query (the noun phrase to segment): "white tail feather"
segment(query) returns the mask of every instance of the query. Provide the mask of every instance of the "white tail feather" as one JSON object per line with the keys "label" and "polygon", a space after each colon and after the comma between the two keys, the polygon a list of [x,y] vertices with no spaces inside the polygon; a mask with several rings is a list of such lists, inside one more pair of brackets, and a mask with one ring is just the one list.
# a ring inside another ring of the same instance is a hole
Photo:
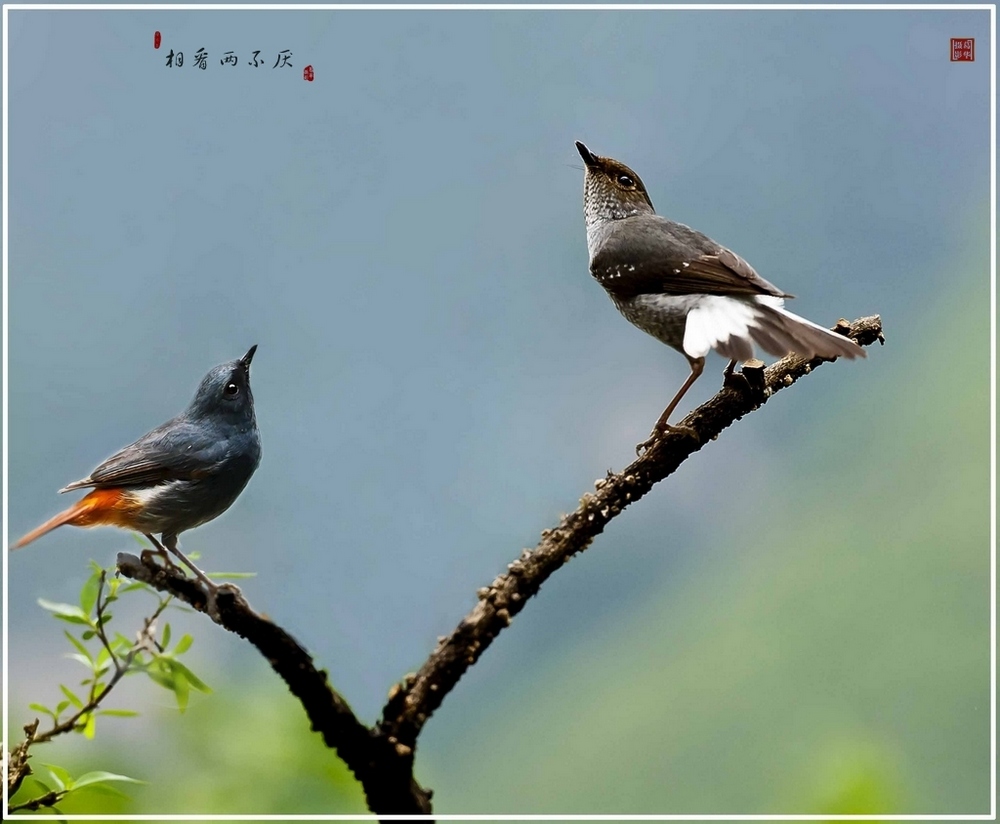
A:
{"label": "white tail feather", "polygon": [[746,360],[754,356],[754,345],[775,356],[782,356],[794,352],[804,357],[865,357],[864,350],[851,340],[784,309],[781,297],[758,296],[751,300],[719,295],[707,295],[700,298],[687,316],[683,344],[684,351],[691,358],[703,358],[711,348],[734,360]]}

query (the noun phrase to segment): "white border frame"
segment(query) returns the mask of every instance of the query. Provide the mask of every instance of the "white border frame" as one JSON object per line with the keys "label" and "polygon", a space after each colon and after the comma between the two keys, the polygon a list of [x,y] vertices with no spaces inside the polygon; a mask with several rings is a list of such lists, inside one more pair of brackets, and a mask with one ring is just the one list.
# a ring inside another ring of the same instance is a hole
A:
{"label": "white border frame", "polygon": [[[536,11],[609,10],[613,11],[718,10],[726,11],[901,10],[990,10],[991,130],[990,187],[991,211],[990,305],[991,309],[990,358],[990,565],[991,665],[990,686],[991,760],[990,813],[973,815],[527,815],[257,815],[63,815],[59,816],[9,815],[5,821],[35,821],[47,818],[74,821],[380,821],[438,820],[491,821],[959,821],[996,820],[996,804],[996,457],[996,360],[997,348],[996,325],[996,4],[988,4],[604,4],[417,4],[198,4],[132,3],[26,4],[3,4],[3,109],[2,126],[3,222],[2,235],[3,251],[2,292],[3,314],[2,367],[2,446],[3,452],[2,539],[4,548],[9,547],[8,512],[8,446],[9,306],[8,283],[8,86],[9,70],[8,11],[57,10],[263,11],[328,10],[355,11]],[[3,729],[10,738],[8,680],[8,551],[3,551],[2,567],[3,587],[3,672],[2,693]],[[5,779],[2,788],[2,810],[6,811],[9,801]],[[2,754],[3,776],[7,774],[7,739]]]}

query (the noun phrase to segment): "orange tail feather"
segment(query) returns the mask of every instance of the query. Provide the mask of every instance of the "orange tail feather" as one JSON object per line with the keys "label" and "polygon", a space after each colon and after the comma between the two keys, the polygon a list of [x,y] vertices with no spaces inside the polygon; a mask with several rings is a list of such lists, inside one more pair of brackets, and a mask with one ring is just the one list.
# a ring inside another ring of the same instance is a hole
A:
{"label": "orange tail feather", "polygon": [[40,537],[57,528],[66,524],[85,527],[107,524],[121,525],[122,507],[126,497],[122,489],[96,489],[70,507],[42,524],[25,535],[12,546],[11,550],[22,548]]}

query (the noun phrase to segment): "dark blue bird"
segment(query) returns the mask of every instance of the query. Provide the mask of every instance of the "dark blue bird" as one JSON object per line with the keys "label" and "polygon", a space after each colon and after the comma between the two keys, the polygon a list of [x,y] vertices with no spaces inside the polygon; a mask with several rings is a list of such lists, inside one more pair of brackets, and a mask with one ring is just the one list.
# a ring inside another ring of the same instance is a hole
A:
{"label": "dark blue bird", "polygon": [[66,486],[60,493],[83,488],[94,488],[84,498],[21,538],[12,548],[20,548],[52,530],[66,524],[83,527],[111,525],[142,532],[159,548],[154,533],[160,533],[163,545],[197,571],[177,549],[177,535],[216,518],[228,509],[244,489],[260,462],[261,446],[249,380],[250,364],[257,348],[255,344],[242,358],[216,366],[206,375],[188,409],[104,461],[89,476]]}

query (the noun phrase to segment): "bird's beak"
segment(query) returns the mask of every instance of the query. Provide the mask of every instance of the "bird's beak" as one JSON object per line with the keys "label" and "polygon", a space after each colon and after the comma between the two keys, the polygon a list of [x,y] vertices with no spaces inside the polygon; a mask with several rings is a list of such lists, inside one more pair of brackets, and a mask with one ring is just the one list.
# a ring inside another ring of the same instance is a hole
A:
{"label": "bird's beak", "polygon": [[581,156],[588,167],[595,167],[599,165],[597,156],[592,153],[582,142],[576,140],[575,144]]}
{"label": "bird's beak", "polygon": [[255,343],[248,351],[240,360],[241,365],[246,369],[249,369],[250,364],[255,353],[257,349],[257,345]]}

